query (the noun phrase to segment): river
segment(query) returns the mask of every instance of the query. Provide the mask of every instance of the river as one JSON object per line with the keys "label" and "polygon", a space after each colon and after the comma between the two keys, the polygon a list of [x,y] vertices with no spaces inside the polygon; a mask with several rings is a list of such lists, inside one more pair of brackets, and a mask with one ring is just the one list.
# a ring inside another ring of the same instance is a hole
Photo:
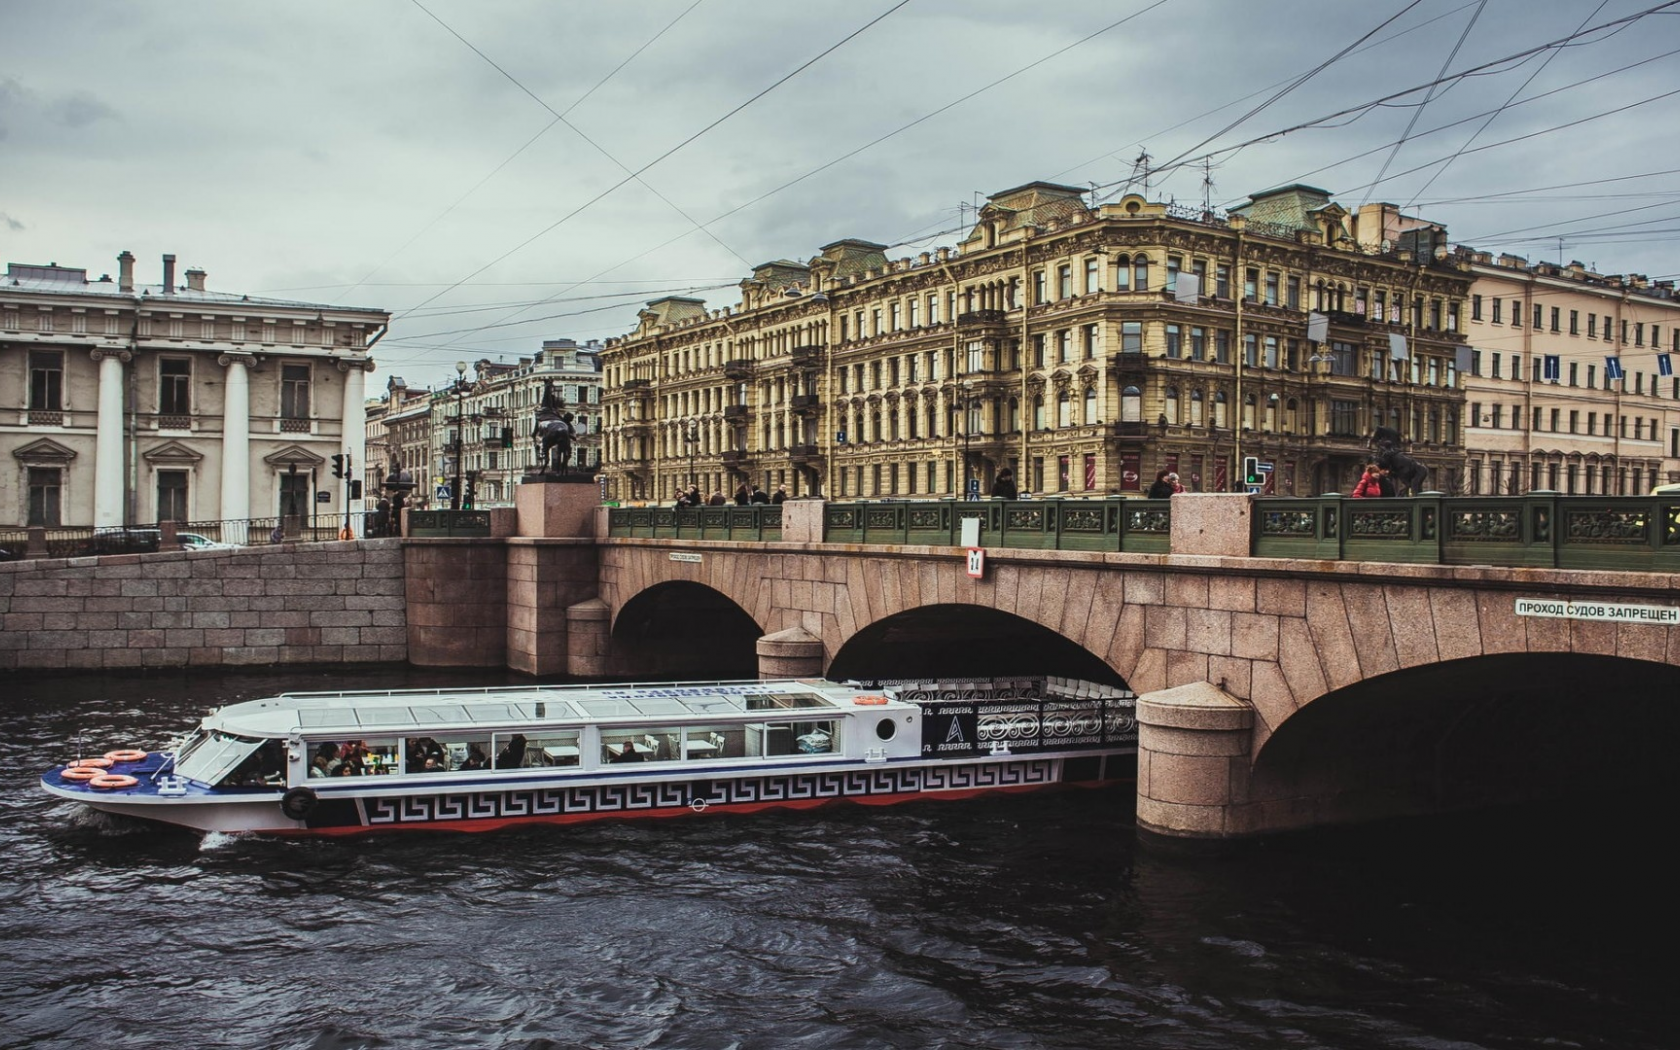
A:
{"label": "river", "polygon": [[477,836],[413,835],[312,843],[184,834],[103,817],[44,795],[36,778],[83,734],[90,748],[161,744],[214,705],[288,689],[423,686],[448,675],[350,670],[327,673],[163,675],[133,678],[12,676],[2,687],[6,732],[0,739],[0,1047],[529,1048],[1233,1048],[1675,1048],[1680,1024],[1668,1011],[1674,967],[1663,820],[1620,810],[1618,827],[1587,820],[1593,810],[1504,813],[1280,839],[1221,859],[1176,857],[1138,845],[1129,790],[520,830]]}

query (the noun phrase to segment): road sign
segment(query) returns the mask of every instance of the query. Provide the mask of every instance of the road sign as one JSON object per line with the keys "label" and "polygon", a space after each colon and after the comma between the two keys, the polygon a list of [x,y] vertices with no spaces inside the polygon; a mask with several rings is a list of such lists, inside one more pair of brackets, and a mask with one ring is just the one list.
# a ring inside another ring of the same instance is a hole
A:
{"label": "road sign", "polygon": [[451,487],[448,485],[440,485],[435,487],[434,499],[440,501],[447,501],[451,499]]}
{"label": "road sign", "polygon": [[983,577],[984,572],[985,550],[977,547],[967,549],[967,564],[966,571],[968,576],[976,579]]}
{"label": "road sign", "polygon": [[1274,471],[1275,467],[1273,463],[1268,461],[1261,461],[1256,465],[1260,473],[1271,473]]}
{"label": "road sign", "polygon": [[315,497],[317,503],[331,503],[331,492],[326,490],[317,490]]}
{"label": "road sign", "polygon": [[965,495],[967,500],[978,500],[980,497],[980,482],[978,478],[971,478],[967,480]]}

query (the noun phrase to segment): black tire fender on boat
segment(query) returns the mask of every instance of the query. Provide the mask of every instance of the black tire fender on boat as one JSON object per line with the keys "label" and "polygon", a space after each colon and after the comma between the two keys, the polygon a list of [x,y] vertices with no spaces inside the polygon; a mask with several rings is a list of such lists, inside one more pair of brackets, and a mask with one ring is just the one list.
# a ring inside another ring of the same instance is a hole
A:
{"label": "black tire fender on boat", "polygon": [[280,805],[283,815],[290,819],[297,820],[304,820],[318,803],[318,795],[312,789],[305,787],[294,787],[283,795]]}

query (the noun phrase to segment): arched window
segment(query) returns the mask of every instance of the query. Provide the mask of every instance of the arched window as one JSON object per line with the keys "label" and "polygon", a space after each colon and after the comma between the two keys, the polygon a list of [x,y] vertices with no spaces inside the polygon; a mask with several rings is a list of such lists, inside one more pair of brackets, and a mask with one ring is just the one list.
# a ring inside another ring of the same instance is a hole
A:
{"label": "arched window", "polygon": [[1072,400],[1070,394],[1066,389],[1058,394],[1057,413],[1057,427],[1066,428],[1072,425],[1071,414]]}
{"label": "arched window", "polygon": [[1205,408],[1204,393],[1198,389],[1191,392],[1190,417],[1190,426],[1195,427],[1200,427],[1204,425],[1205,418],[1204,414]]}
{"label": "arched window", "polygon": [[1214,396],[1212,427],[1222,430],[1228,426],[1227,407],[1227,395],[1222,391],[1217,391]]}
{"label": "arched window", "polygon": [[1149,287],[1149,261],[1147,256],[1140,254],[1133,257],[1134,291],[1147,291]]}
{"label": "arched window", "polygon": [[[1135,386],[1127,386],[1122,390],[1121,409],[1121,417],[1123,423],[1140,423],[1142,419],[1142,405],[1141,390]],[[1088,400],[1095,392],[1088,391]]]}
{"label": "arched window", "polygon": [[1164,414],[1169,425],[1179,425],[1179,392],[1175,386],[1168,386],[1165,391],[1165,401]]}
{"label": "arched window", "polygon": [[1087,387],[1084,394],[1084,410],[1081,424],[1090,425],[1096,422],[1098,418],[1097,411],[1097,395],[1095,389],[1091,387]]}
{"label": "arched window", "polygon": [[1243,429],[1252,431],[1255,427],[1256,421],[1256,397],[1252,393],[1244,395],[1242,410],[1242,424]]}
{"label": "arched window", "polygon": [[1116,261],[1116,282],[1117,290],[1124,291],[1130,289],[1131,279],[1131,258],[1127,255],[1119,255]]}

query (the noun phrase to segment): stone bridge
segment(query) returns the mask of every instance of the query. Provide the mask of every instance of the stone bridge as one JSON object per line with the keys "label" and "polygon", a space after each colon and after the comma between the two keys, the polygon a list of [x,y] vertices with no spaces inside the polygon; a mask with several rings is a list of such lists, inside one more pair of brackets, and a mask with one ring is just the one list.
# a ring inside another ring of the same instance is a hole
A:
{"label": "stone bridge", "polygon": [[[820,543],[822,503],[787,503],[779,542],[607,538],[604,513],[587,486],[536,486],[491,538],[400,540],[407,661],[428,666],[504,666],[535,675],[925,677],[1039,672],[1104,680],[1139,693],[1138,825],[1180,839],[1229,839],[1277,831],[1595,793],[1610,801],[1662,789],[1680,722],[1680,582],[1666,573],[1387,564],[1247,557],[1249,498],[1221,495],[1175,497],[1170,554],[991,549],[977,578],[961,548]],[[48,578],[0,572],[0,606],[7,614],[0,655],[19,652],[12,628],[33,626],[18,596],[56,592]],[[344,660],[392,658],[390,632],[376,633],[378,658],[351,646],[349,609],[325,617]],[[263,554],[245,551],[227,559],[248,582]],[[372,579],[327,594],[382,591]]]}

